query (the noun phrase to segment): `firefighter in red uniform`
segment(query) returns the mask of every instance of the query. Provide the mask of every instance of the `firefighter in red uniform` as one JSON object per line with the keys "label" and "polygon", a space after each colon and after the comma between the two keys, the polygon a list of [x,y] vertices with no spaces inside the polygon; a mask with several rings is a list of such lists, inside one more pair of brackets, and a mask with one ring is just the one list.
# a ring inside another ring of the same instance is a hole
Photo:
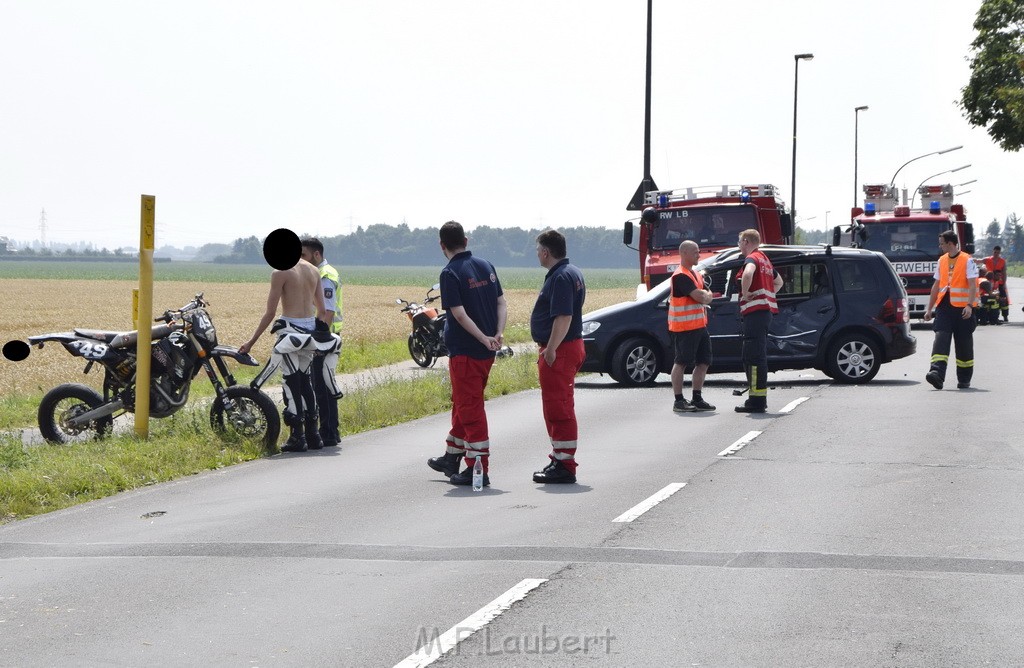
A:
{"label": "firefighter in red uniform", "polygon": [[924,320],[929,322],[935,313],[934,329],[935,333],[929,372],[925,375],[927,382],[937,389],[942,389],[947,368],[952,338],[956,347],[956,370],[959,389],[970,388],[974,364],[973,335],[976,325],[975,315],[972,306],[975,302],[978,271],[974,260],[960,249],[956,232],[947,231],[940,234],[939,241],[940,248],[944,254],[939,258]]}
{"label": "firefighter in red uniform", "polygon": [[994,276],[993,292],[999,293],[999,306],[1002,316],[1004,322],[1008,322],[1008,317],[1010,301],[1008,295],[1006,283],[1006,263],[1005,259],[1001,257],[1001,246],[995,245],[991,256],[984,258],[983,262],[989,271],[993,272]]}
{"label": "firefighter in red uniform", "polygon": [[557,231],[549,230],[537,236],[537,253],[540,264],[548,270],[531,317],[531,336],[539,346],[538,371],[543,413],[552,448],[548,464],[544,469],[533,474],[533,481],[539,483],[576,483],[576,457],[578,427],[574,405],[574,380],[585,358],[584,345],[582,339],[582,308],[585,300],[586,290],[582,272],[567,259],[565,237]]}
{"label": "firefighter in red uniform", "polygon": [[745,258],[741,279],[740,308],[743,330],[742,357],[748,381],[749,396],[743,405],[735,407],[735,412],[748,413],[765,413],[767,408],[767,339],[772,317],[778,310],[775,294],[782,286],[783,281],[766,255],[759,250],[760,234],[756,229],[749,229],[740,233],[738,242],[740,252]]}
{"label": "firefighter in red uniform", "polygon": [[[449,477],[449,482],[456,485],[471,485],[474,461],[480,458],[484,473],[483,485],[488,485],[489,435],[484,403],[484,392],[497,351],[501,348],[507,313],[507,305],[493,265],[466,250],[467,241],[462,225],[450,220],[442,226],[439,233],[441,250],[449,261],[439,277],[442,306],[448,313],[445,324],[444,339],[449,352],[449,371],[452,395],[451,429],[446,439],[446,451],[443,456],[428,459],[429,467]],[[459,463],[465,457],[467,468],[459,473]]]}
{"label": "firefighter in red uniform", "polygon": [[[674,363],[671,373],[672,387],[675,399],[672,409],[676,412],[713,411],[716,407],[704,401],[702,395],[703,381],[712,361],[711,341],[707,328],[707,311],[704,305],[712,303],[712,293],[705,289],[703,275],[693,269],[699,259],[700,249],[695,241],[684,241],[679,245],[680,265],[672,275],[668,314],[668,328],[673,339]],[[692,379],[693,401],[687,401],[682,395],[686,368],[693,367]]]}

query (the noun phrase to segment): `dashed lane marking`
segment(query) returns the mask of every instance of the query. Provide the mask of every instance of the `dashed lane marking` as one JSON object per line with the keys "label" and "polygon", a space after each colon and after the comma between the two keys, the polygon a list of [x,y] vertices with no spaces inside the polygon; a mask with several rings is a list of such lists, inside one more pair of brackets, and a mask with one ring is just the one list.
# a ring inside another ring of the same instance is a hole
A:
{"label": "dashed lane marking", "polygon": [[419,668],[429,665],[486,625],[523,598],[531,591],[547,581],[547,579],[525,579],[491,602],[444,633],[439,636],[428,638],[423,646],[395,666],[395,668]]}
{"label": "dashed lane marking", "polygon": [[727,448],[718,454],[718,457],[728,457],[734,454],[747,445],[763,432],[761,431],[750,431]]}
{"label": "dashed lane marking", "polygon": [[809,399],[809,397],[801,397],[792,401],[780,410],[779,412],[784,414],[789,413],[795,409],[799,405]]}
{"label": "dashed lane marking", "polygon": [[631,522],[658,504],[671,496],[680,489],[686,485],[686,483],[672,483],[642,502],[633,507],[621,515],[612,520],[614,522]]}

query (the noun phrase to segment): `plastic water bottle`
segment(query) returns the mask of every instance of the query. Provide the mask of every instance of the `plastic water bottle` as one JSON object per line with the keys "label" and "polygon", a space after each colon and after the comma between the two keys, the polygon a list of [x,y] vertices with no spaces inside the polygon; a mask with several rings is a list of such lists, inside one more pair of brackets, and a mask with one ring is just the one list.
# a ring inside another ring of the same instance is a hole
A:
{"label": "plastic water bottle", "polygon": [[484,474],[481,456],[477,456],[475,459],[475,463],[473,468],[472,487],[473,491],[479,492],[483,490],[483,478]]}

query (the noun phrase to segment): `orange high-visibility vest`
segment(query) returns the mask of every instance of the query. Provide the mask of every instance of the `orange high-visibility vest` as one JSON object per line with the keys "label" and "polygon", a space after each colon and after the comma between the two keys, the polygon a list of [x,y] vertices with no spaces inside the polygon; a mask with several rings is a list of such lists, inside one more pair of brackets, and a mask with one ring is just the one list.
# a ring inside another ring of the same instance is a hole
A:
{"label": "orange high-visibility vest", "polygon": [[962,308],[968,305],[969,285],[967,274],[968,257],[966,253],[961,252],[951,260],[948,254],[944,254],[939,260],[939,290],[936,302],[936,306],[940,303],[947,292],[949,293],[950,304],[955,307]]}
{"label": "orange high-visibility vest", "polygon": [[[707,326],[707,316],[705,306],[688,295],[680,297],[673,296],[670,290],[668,317],[668,331],[679,332],[701,329]],[[676,276],[684,273],[690,277],[698,289],[703,289],[703,280],[702,276],[680,265],[673,274],[671,280]]]}
{"label": "orange high-visibility vest", "polygon": [[993,282],[993,289],[998,289],[1000,284],[1005,283],[1006,271],[1006,263],[1005,258],[999,257],[998,259],[993,256],[990,256],[983,259],[987,270],[991,271],[995,274],[995,278]]}

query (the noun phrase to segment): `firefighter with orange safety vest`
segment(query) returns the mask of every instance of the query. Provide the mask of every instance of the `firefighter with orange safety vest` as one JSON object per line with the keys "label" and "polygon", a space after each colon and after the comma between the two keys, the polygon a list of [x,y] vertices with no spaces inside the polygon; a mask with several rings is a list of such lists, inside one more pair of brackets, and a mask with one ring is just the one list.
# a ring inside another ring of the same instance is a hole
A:
{"label": "firefighter with orange safety vest", "polygon": [[[707,327],[708,319],[706,305],[711,303],[714,295],[704,287],[704,276],[693,269],[701,257],[697,242],[687,240],[679,245],[680,264],[671,277],[671,288],[668,312],[668,328],[673,339],[674,363],[670,374],[675,401],[672,409],[677,412],[712,411],[716,408],[702,398],[702,388],[705,376],[712,362],[711,340]],[[688,367],[693,369],[692,378],[692,402],[683,397],[684,373]]]}
{"label": "firefighter with orange safety vest", "polygon": [[966,389],[970,387],[974,366],[973,333],[976,327],[976,317],[972,306],[976,300],[978,269],[972,257],[960,250],[958,237],[954,231],[945,231],[939,235],[939,245],[943,255],[939,258],[927,307],[924,316],[925,322],[935,318],[934,329],[935,334],[929,371],[926,375],[927,382],[940,391],[943,387],[951,346],[951,339],[955,343],[957,384],[958,389]]}
{"label": "firefighter with orange safety vest", "polygon": [[993,292],[998,293],[999,307],[1004,322],[1008,322],[1008,317],[1010,301],[1008,295],[1006,283],[1006,261],[1001,255],[1001,246],[997,245],[993,247],[992,255],[983,259],[988,270],[994,273]]}
{"label": "firefighter with orange safety vest", "polygon": [[978,326],[991,325],[1001,325],[999,318],[1000,310],[998,295],[993,289],[994,275],[991,271],[986,273],[983,264],[979,268],[979,276],[977,280],[977,295],[975,303],[976,318]]}

